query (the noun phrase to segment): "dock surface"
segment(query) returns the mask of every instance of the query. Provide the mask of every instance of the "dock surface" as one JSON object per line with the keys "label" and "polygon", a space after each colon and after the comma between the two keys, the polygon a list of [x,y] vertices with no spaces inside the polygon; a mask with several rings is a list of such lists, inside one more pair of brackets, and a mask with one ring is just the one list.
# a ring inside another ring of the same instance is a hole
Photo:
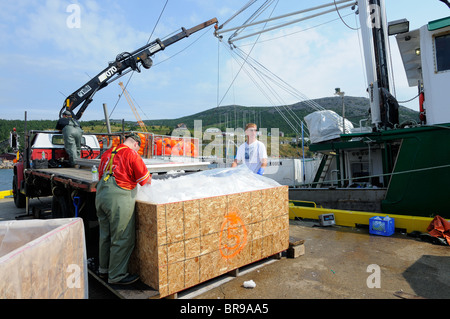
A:
{"label": "dock surface", "polygon": [[[316,221],[290,220],[290,236],[304,240],[305,254],[294,259],[283,257],[276,262],[268,264],[255,271],[243,274],[216,287],[196,295],[193,299],[364,299],[380,299],[421,298],[444,299],[450,298],[450,246],[435,245],[403,234],[397,233],[389,237],[370,235],[367,229],[338,226],[320,227]],[[0,221],[10,220],[26,215],[25,209],[16,209],[12,198],[0,199]],[[30,210],[34,206],[47,205],[51,202],[50,198],[30,200]],[[244,281],[254,280],[256,288],[248,289],[243,287]],[[101,294],[90,290],[90,298],[104,298]]]}

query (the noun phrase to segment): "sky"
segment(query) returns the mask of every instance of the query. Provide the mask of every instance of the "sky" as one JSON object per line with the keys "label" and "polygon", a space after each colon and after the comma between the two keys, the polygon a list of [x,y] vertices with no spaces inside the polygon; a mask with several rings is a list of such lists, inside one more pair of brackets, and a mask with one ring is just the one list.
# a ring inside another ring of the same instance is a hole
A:
{"label": "sky", "polygon": [[[358,24],[351,8],[339,10],[345,25],[335,11],[320,17],[293,24],[277,30],[236,42],[234,51],[227,43],[228,34],[220,41],[214,36],[212,27],[200,31],[153,55],[153,68],[127,74],[99,91],[81,119],[92,120],[105,118],[102,105],[106,103],[111,119],[137,120],[124,96],[119,99],[121,92],[119,82],[127,83],[127,89],[142,120],[170,119],[193,114],[212,108],[234,104],[249,106],[273,106],[278,103],[291,104],[299,101],[299,97],[312,99],[333,96],[337,86],[347,95],[367,97],[364,68],[357,30]],[[248,1],[239,0],[82,0],[78,1],[52,0],[1,0],[0,21],[0,119],[24,119],[25,110],[29,120],[49,119],[56,120],[65,98],[103,70],[119,53],[132,51],[157,38],[163,39],[175,32],[180,32],[182,27],[189,28],[215,17],[221,25]],[[446,5],[437,0],[386,0],[387,21],[408,18],[411,31],[432,20],[448,16],[450,12]],[[235,53],[241,50],[288,84],[299,94],[292,95],[283,90],[274,94],[275,98],[267,95],[270,88],[257,83],[248,66],[242,68]],[[418,88],[408,86],[394,37],[390,37],[395,91],[398,101],[404,101],[414,97]],[[272,6],[261,15],[261,19],[271,15],[276,16],[332,2],[328,0],[279,0],[276,7]],[[245,14],[230,22],[227,27],[237,25],[260,5],[260,0]],[[401,104],[418,111],[418,99]]]}

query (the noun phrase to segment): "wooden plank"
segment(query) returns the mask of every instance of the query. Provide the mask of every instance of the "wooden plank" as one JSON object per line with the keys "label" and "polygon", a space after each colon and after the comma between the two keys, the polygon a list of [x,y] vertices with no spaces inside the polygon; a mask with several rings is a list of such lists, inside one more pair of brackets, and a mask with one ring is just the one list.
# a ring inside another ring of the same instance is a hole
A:
{"label": "wooden plank", "polygon": [[105,281],[99,277],[92,271],[89,268],[88,271],[89,275],[100,283],[104,287],[110,291],[116,296],[121,299],[152,299],[159,298],[159,292],[146,285],[140,281],[129,285],[119,285],[109,284]]}
{"label": "wooden plank", "polygon": [[305,240],[294,237],[291,237],[290,235],[289,240],[289,246],[295,246],[303,244]]}
{"label": "wooden plank", "polygon": [[405,299],[426,299],[426,298],[415,295],[408,293],[404,292],[400,290],[400,291],[395,292],[394,295],[400,298]]}

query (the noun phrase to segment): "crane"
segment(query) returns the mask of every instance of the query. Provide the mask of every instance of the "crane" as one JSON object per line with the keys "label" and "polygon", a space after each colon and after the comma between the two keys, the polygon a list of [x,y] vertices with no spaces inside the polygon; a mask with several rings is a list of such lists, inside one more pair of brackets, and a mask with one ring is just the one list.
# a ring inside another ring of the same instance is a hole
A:
{"label": "crane", "polygon": [[135,71],[140,72],[140,66],[148,70],[152,65],[152,61],[151,56],[158,52],[188,36],[213,24],[217,24],[217,19],[213,18],[192,28],[188,29],[182,28],[182,31],[164,40],[157,39],[130,53],[126,52],[119,54],[113,62],[109,63],[107,67],[65,99],[63,106],[60,111],[59,116],[61,118],[64,111],[68,110],[73,114],[75,109],[81,106],[73,118],[80,119],[86,109],[93,99],[94,94],[122,76],[131,71]]}
{"label": "crane", "polygon": [[123,84],[123,82],[119,82],[119,86],[121,87],[124,94],[130,106],[130,107],[134,114],[136,118],[137,122],[141,128],[144,132],[148,132],[147,128],[145,124],[142,120],[134,105],[130,96],[128,92]]}

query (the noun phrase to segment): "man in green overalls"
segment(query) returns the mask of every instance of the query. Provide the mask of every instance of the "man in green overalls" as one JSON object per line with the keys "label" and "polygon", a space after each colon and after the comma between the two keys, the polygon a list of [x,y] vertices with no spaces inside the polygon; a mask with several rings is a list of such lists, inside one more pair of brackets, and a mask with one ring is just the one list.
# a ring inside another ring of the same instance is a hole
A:
{"label": "man in green overalls", "polygon": [[128,263],[135,244],[135,218],[134,209],[138,183],[142,186],[151,183],[151,176],[143,160],[137,152],[141,142],[138,134],[132,133],[126,137],[124,143],[110,149],[102,155],[99,170],[99,181],[97,185],[96,198],[95,202],[100,231],[99,246],[99,275],[104,279],[108,278],[108,282],[112,284],[131,284],[139,279],[138,275],[128,274]]}
{"label": "man in green overalls", "polygon": [[64,145],[69,157],[69,163],[70,167],[75,167],[75,159],[80,158],[81,152],[81,140],[83,131],[78,121],[72,117],[71,111],[66,110],[63,114],[63,117],[58,120],[56,127],[56,129],[62,131],[63,136],[64,140]]}

